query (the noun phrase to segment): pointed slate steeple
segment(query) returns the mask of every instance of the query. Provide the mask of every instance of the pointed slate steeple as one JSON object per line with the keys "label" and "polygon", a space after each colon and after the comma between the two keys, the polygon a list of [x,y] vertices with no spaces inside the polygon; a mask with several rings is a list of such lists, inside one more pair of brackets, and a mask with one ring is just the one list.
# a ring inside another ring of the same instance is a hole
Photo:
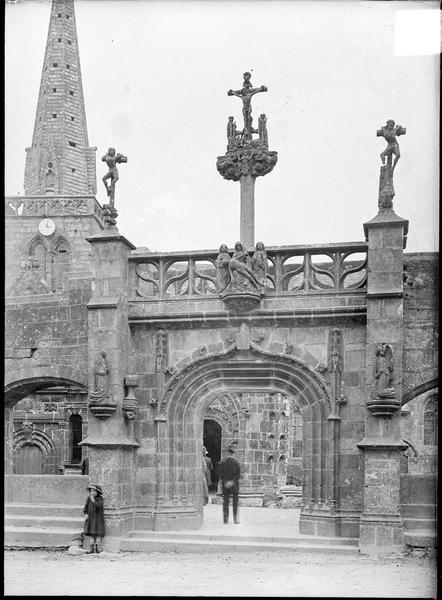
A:
{"label": "pointed slate steeple", "polygon": [[32,146],[26,149],[26,161],[24,187],[26,195],[94,195],[96,191],[96,170],[95,147],[89,147],[81,75],[79,53],[73,0],[53,0],[39,94],[32,142]]}

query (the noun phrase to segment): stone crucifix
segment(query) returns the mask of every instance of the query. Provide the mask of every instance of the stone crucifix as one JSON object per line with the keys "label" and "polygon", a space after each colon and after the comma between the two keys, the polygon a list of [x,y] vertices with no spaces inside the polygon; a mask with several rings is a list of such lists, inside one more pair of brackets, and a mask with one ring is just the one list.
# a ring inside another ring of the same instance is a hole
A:
{"label": "stone crucifix", "polygon": [[[127,163],[127,157],[121,154],[116,154],[115,148],[109,147],[107,154],[102,157],[102,161],[106,163],[109,169],[107,173],[103,176],[102,180],[105,186],[107,194],[109,198],[110,206],[114,209],[115,201],[115,185],[119,178],[117,163]],[[107,180],[110,179],[110,183],[108,186]]]}
{"label": "stone crucifix", "polygon": [[[383,137],[387,142],[387,147],[380,155],[383,166],[385,163],[385,159],[387,156],[387,166],[393,171],[400,157],[399,145],[396,138],[398,136],[406,134],[406,128],[399,125],[395,125],[395,121],[391,119],[386,121],[386,125],[377,130],[377,137]],[[392,165],[392,163],[392,155],[396,156]]]}
{"label": "stone crucifix", "polygon": [[[254,244],[254,191],[255,179],[272,171],[277,162],[277,152],[268,150],[267,116],[263,113],[259,117],[257,130],[253,126],[251,99],[256,93],[269,91],[266,86],[252,87],[251,78],[251,73],[245,72],[243,76],[243,87],[238,90],[228,90],[227,95],[239,97],[242,101],[243,107],[242,111],[244,122],[244,127],[242,131],[237,131],[234,117],[230,115],[227,127],[227,136],[228,142],[226,155],[217,157],[217,170],[226,180],[240,181],[240,239],[245,248],[252,248]],[[253,139],[253,134],[258,134],[258,139]]]}
{"label": "stone crucifix", "polygon": [[[377,130],[376,135],[384,138],[387,142],[387,147],[380,155],[382,163],[380,176],[378,205],[381,210],[389,210],[393,208],[392,200],[395,194],[393,180],[393,171],[401,155],[396,137],[406,133],[406,128],[395,124],[395,120],[389,119],[384,126]],[[384,163],[387,158],[387,164]],[[394,162],[392,159],[394,154]]]}
{"label": "stone crucifix", "polygon": [[252,114],[251,99],[254,94],[268,91],[268,87],[264,86],[253,88],[250,80],[252,74],[246,71],[243,75],[243,87],[239,90],[228,90],[227,94],[231,96],[233,95],[239,97],[243,103],[243,110],[242,110],[244,121],[244,125],[243,138],[248,141],[252,139],[252,133],[258,133],[258,131],[253,129],[252,122],[253,121]]}

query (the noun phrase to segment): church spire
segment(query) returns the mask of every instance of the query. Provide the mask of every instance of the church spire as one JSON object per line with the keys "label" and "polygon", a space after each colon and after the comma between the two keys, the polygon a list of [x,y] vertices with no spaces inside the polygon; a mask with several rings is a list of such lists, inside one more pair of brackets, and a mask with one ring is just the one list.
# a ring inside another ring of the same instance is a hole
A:
{"label": "church spire", "polygon": [[24,187],[26,195],[42,195],[46,194],[65,195],[94,195],[96,191],[96,177],[95,148],[89,146],[82,85],[80,63],[73,0],[52,0],[52,6],[33,135],[32,146],[26,149],[26,161]]}

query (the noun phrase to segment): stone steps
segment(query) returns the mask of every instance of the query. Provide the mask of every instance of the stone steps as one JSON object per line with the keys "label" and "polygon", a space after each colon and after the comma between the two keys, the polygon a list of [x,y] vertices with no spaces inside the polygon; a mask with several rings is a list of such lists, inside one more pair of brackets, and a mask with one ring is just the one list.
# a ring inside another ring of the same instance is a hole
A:
{"label": "stone steps", "polygon": [[435,547],[437,538],[436,532],[428,529],[415,529],[411,530],[404,530],[403,536],[403,540],[405,544],[415,547]]}
{"label": "stone steps", "polygon": [[120,550],[126,552],[213,552],[242,551],[265,552],[269,551],[308,552],[321,552],[345,554],[358,554],[358,540],[351,538],[287,537],[242,536],[238,535],[199,534],[195,532],[175,532],[131,531],[121,541]]}
{"label": "stone steps", "polygon": [[4,516],[4,544],[6,548],[11,547],[27,548],[46,547],[66,548],[70,546],[73,536],[83,531],[84,520],[83,513],[83,506],[77,505],[26,504],[6,504]]}
{"label": "stone steps", "polygon": [[4,522],[5,526],[11,526],[15,528],[23,527],[24,528],[33,527],[46,529],[55,527],[56,528],[62,527],[65,529],[83,530],[84,518],[80,517],[68,517],[60,516],[50,517],[30,515],[5,515]]}
{"label": "stone steps", "polygon": [[70,528],[56,527],[49,528],[29,527],[21,527],[5,526],[4,531],[4,544],[5,548],[69,548],[74,534],[79,532],[79,528],[74,529]]}
{"label": "stone steps", "polygon": [[29,516],[33,515],[38,516],[49,516],[53,517],[57,516],[70,517],[78,517],[84,514],[83,513],[84,505],[49,504],[12,504],[4,504],[4,512],[6,516],[19,515],[24,515]]}

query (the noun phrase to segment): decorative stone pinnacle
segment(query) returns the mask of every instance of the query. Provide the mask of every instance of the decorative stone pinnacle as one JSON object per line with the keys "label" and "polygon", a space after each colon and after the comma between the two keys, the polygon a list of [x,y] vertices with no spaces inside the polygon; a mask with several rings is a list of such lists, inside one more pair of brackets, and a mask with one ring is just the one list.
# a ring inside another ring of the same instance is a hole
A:
{"label": "decorative stone pinnacle", "polygon": [[[381,210],[392,210],[393,207],[392,200],[395,194],[393,182],[393,175],[394,169],[401,155],[396,137],[397,136],[406,134],[406,128],[399,125],[395,125],[395,120],[389,119],[384,126],[377,130],[377,137],[383,137],[387,142],[387,147],[380,155],[382,163],[380,175],[379,194],[378,205]],[[392,161],[393,154],[396,158]],[[385,159],[387,159],[387,163],[385,165]]]}

